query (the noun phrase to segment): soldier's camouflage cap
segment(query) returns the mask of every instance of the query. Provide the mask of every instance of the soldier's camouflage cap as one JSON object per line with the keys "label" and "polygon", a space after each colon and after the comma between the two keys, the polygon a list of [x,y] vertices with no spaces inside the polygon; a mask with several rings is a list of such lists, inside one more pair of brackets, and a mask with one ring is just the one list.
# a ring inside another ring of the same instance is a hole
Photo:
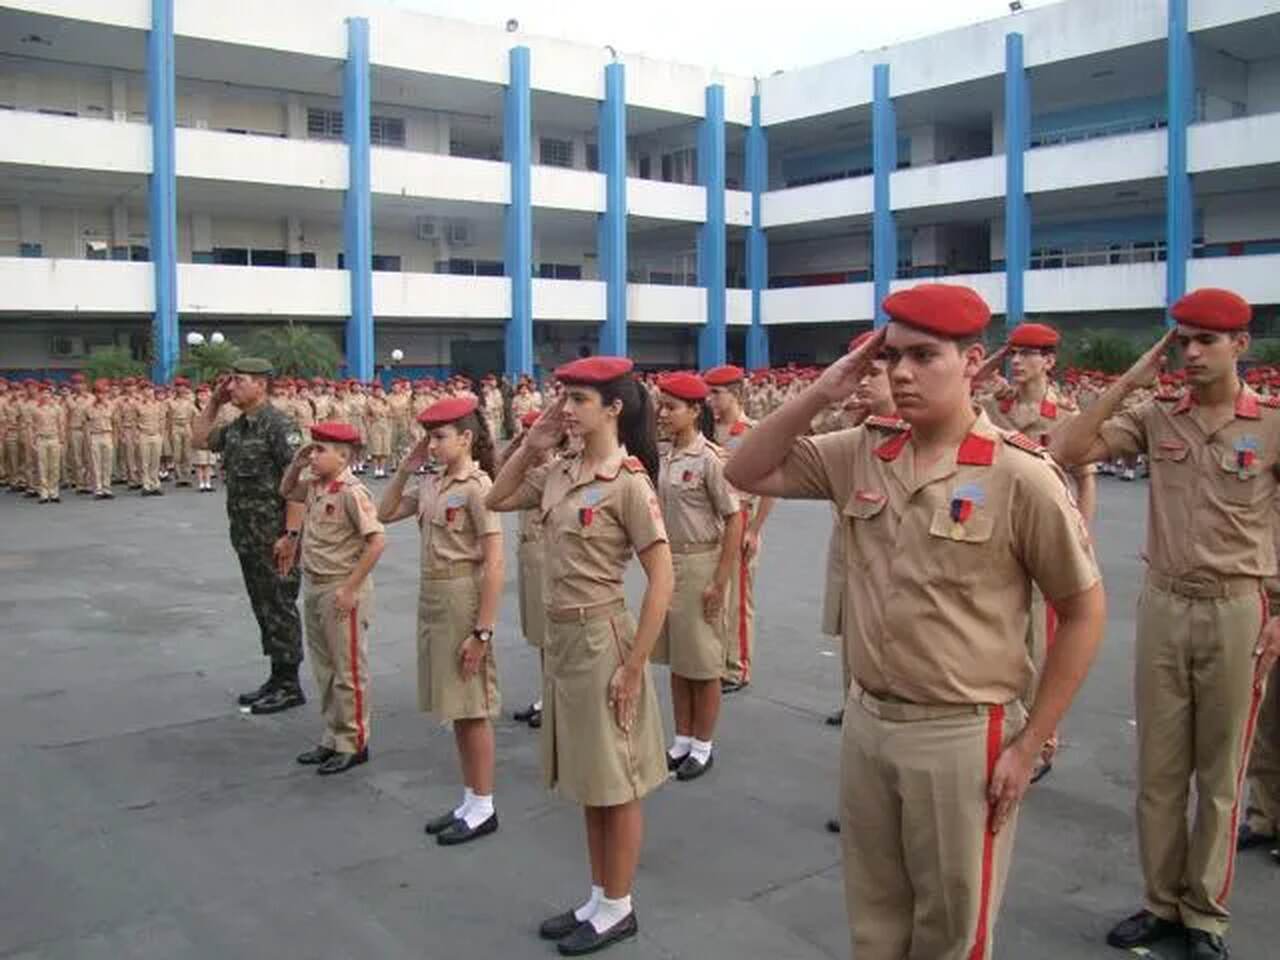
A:
{"label": "soldier's camouflage cap", "polygon": [[274,371],[272,364],[266,359],[254,357],[243,357],[236,360],[232,366],[233,371],[237,373],[256,375],[272,375]]}

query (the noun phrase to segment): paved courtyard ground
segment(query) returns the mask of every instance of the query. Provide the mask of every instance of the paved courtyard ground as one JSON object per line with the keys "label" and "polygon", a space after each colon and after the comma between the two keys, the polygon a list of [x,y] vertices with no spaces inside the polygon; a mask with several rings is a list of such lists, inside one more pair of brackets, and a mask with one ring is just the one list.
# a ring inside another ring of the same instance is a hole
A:
{"label": "paved courtyard ground", "polygon": [[[578,901],[586,883],[580,813],[540,789],[536,734],[506,718],[498,727],[498,835],[460,849],[440,849],[421,832],[425,819],[455,804],[458,793],[451,734],[416,712],[413,665],[418,543],[413,525],[397,526],[376,576],[379,607],[372,639],[373,761],[345,777],[319,778],[292,762],[318,733],[314,704],[274,718],[240,715],[233,694],[258,683],[265,667],[227,536],[222,497],[172,490],[163,500],[124,495],[108,504],[73,497],[54,507],[0,493],[0,955],[11,960],[329,958],[538,958],[556,954],[533,933],[540,919]],[[839,659],[817,632],[830,512],[821,504],[783,504],[769,524],[761,569],[757,682],[726,701],[713,772],[693,785],[669,784],[649,800],[646,843],[635,894],[642,936],[609,952],[611,958],[811,960],[849,957],[837,840],[822,828],[834,808],[839,733],[821,721],[839,702]],[[1101,942],[1110,923],[1138,907],[1141,890],[1133,826],[1132,630],[1145,516],[1145,485],[1103,479],[1097,539],[1111,595],[1106,647],[1068,721],[1057,769],[1027,801],[997,943],[998,959],[1115,957]],[[1263,853],[1241,857],[1236,878],[1234,955],[1244,960],[1275,958],[1280,872]],[[505,594],[497,647],[506,717],[536,693],[537,659],[519,638],[513,572]]]}

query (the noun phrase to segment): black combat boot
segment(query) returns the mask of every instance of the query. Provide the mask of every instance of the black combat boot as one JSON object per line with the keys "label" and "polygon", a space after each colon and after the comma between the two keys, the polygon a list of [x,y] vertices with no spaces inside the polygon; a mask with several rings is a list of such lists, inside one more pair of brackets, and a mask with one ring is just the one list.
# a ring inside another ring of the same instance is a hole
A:
{"label": "black combat boot", "polygon": [[237,697],[237,701],[240,706],[249,707],[264,697],[274,689],[279,679],[279,668],[276,663],[272,662],[270,674],[266,681],[254,690],[243,693]]}
{"label": "black combat boot", "polygon": [[302,691],[298,675],[299,665],[281,663],[276,667],[277,679],[273,688],[251,705],[250,712],[256,715],[264,715],[277,713],[304,705],[306,700]]}

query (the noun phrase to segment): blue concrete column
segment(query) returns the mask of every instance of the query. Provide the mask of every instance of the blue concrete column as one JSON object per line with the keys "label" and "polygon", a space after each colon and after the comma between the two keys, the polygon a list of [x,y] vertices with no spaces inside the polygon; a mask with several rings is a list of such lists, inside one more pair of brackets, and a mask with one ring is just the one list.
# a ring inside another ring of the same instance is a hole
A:
{"label": "blue concrete column", "polygon": [[625,78],[624,64],[612,63],[605,66],[605,98],[600,107],[598,137],[600,165],[606,180],[606,211],[598,218],[598,259],[602,279],[606,285],[606,318],[600,335],[600,354],[626,356],[628,348],[627,325],[627,276],[628,268],[626,180],[627,176]]}
{"label": "blue concrete column", "polygon": [[890,285],[896,274],[898,255],[896,225],[892,209],[890,191],[890,179],[897,166],[897,139],[896,116],[889,90],[889,65],[878,64],[873,67],[873,95],[872,114],[874,214],[872,235],[875,326],[883,326],[888,320],[880,305],[890,292]]}
{"label": "blue concrete column", "polygon": [[699,130],[697,163],[699,183],[706,189],[706,222],[699,228],[697,248],[698,282],[706,290],[707,318],[698,338],[698,364],[704,370],[725,363],[727,353],[726,336],[726,255],[724,87],[717,84],[706,87],[705,116]]}
{"label": "blue concrete column", "polygon": [[150,255],[154,273],[153,355],[152,380],[165,384],[173,378],[180,351],[176,293],[176,199],[174,23],[173,0],[152,0],[152,22],[147,45],[148,113],[152,134],[152,169],[149,184]]}
{"label": "blue concrete column", "polygon": [[532,157],[530,61],[529,47],[517,46],[509,51],[510,76],[505,98],[503,154],[510,171],[510,202],[506,211],[504,256],[505,272],[511,283],[511,313],[505,331],[505,369],[509,376],[533,373],[532,286],[532,230],[531,169]]}
{"label": "blue concrete column", "polygon": [[1030,228],[1030,210],[1025,188],[1025,154],[1029,146],[1030,116],[1030,97],[1028,80],[1024,62],[1023,37],[1019,32],[1006,35],[1005,106],[1005,150],[1006,184],[1005,213],[1006,332],[1025,318],[1024,275],[1029,266]]}
{"label": "blue concrete column", "polygon": [[748,230],[746,253],[747,278],[751,297],[751,323],[746,340],[746,367],[751,370],[769,367],[769,344],[768,331],[762,321],[762,291],[768,286],[768,254],[767,241],[761,218],[761,197],[767,187],[768,167],[767,138],[761,124],[761,100],[758,92],[753,95],[751,103],[751,125],[747,132],[745,148],[745,171],[746,185],[751,194],[751,224]]}
{"label": "blue concrete column", "polygon": [[372,300],[372,260],[373,254],[370,161],[371,94],[370,89],[369,28],[367,18],[348,18],[348,55],[344,72],[344,104],[343,127],[348,150],[349,181],[344,208],[344,264],[350,279],[350,313],[345,332],[346,369],[349,376],[365,381],[373,379],[375,363]]}
{"label": "blue concrete column", "polygon": [[1187,131],[1194,111],[1194,64],[1191,40],[1188,28],[1187,0],[1169,0],[1167,56],[1168,97],[1166,229],[1167,251],[1166,276],[1166,305],[1171,305],[1186,292],[1187,262],[1191,255],[1193,222],[1192,189],[1187,160]]}

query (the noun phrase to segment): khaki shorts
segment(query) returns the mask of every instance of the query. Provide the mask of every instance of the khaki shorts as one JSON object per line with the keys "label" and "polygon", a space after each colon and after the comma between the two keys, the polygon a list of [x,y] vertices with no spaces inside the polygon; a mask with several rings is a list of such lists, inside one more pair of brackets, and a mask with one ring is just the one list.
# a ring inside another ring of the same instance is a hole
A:
{"label": "khaki shorts", "polygon": [[709,624],[703,616],[702,593],[712,582],[719,559],[719,548],[704,552],[673,554],[675,587],[668,613],[651,658],[655,662],[669,665],[673,674],[693,680],[719,680],[722,675],[727,626],[727,617],[724,611],[715,625]]}
{"label": "khaki shorts", "polygon": [[649,668],[645,668],[636,716],[628,733],[618,726],[608,699],[609,682],[631,648],[636,625],[630,614],[624,609],[580,622],[549,622],[544,655],[542,754],[545,783],[566,798],[586,806],[614,806],[640,799],[667,780],[663,733],[658,702]]}
{"label": "khaki shorts", "polygon": [[544,645],[547,626],[544,575],[544,549],[541,540],[519,543],[518,552],[518,569],[519,611],[522,634],[530,645],[540,648]]}
{"label": "khaki shorts", "polygon": [[480,575],[446,579],[425,579],[421,581],[418,611],[418,707],[445,722],[463,719],[493,718],[500,714],[501,700],[497,682],[497,671],[492,642],[478,671],[468,681],[462,678],[459,656],[460,649],[475,628],[480,596]]}

